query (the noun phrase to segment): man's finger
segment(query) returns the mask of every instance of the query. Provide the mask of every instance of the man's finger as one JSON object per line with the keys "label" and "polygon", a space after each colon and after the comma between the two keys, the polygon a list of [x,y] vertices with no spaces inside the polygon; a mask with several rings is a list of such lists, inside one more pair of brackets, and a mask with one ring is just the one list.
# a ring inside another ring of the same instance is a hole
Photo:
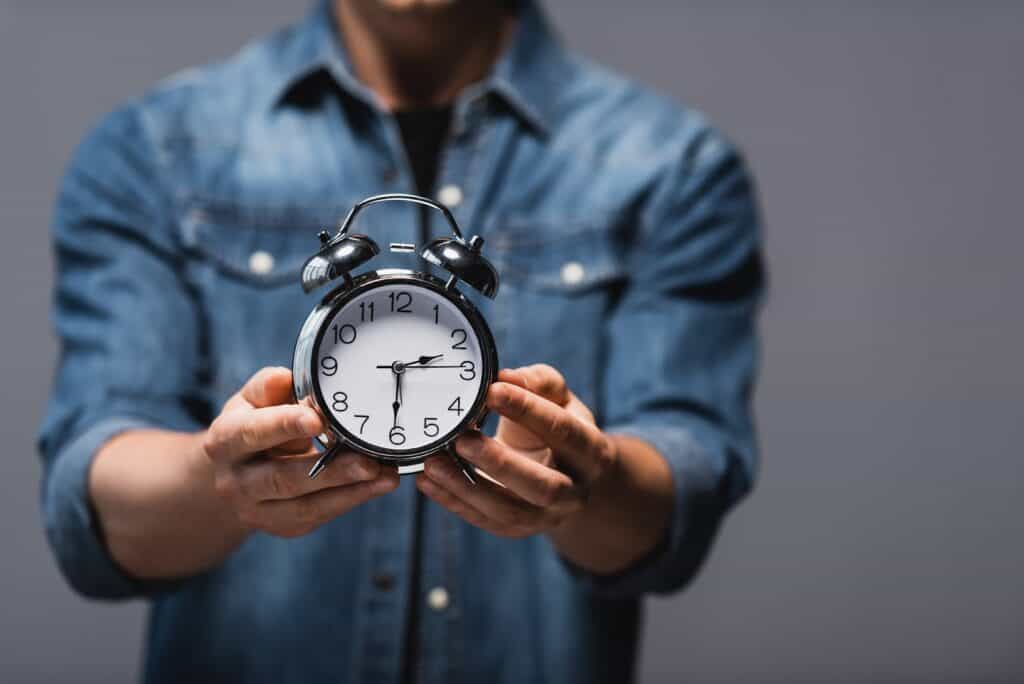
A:
{"label": "man's finger", "polygon": [[259,408],[289,403],[293,402],[292,374],[290,370],[282,367],[265,367],[252,376],[245,384],[239,392],[242,398],[254,407]]}
{"label": "man's finger", "polygon": [[455,445],[458,454],[500,482],[517,495],[540,508],[551,508],[565,512],[576,510],[583,504],[583,492],[566,474],[544,465],[518,452],[514,449],[496,440],[478,433],[470,433],[459,438]]}
{"label": "man's finger", "polygon": [[280,444],[270,451],[275,455],[304,455],[314,450],[313,441],[311,438],[303,437]]}
{"label": "man's finger", "polygon": [[381,475],[381,467],[379,463],[365,456],[349,452],[341,454],[321,472],[317,478],[311,478],[307,475],[316,457],[302,458],[272,458],[242,463],[237,466],[238,487],[243,496],[258,501],[289,499],[303,496],[320,490],[370,481]]}
{"label": "man's finger", "polygon": [[488,389],[487,405],[499,414],[525,427],[535,434],[554,450],[558,457],[565,460],[570,468],[587,482],[592,481],[612,458],[612,444],[597,427],[581,420],[563,408],[529,391],[509,383],[497,382]]}
{"label": "man's finger", "polygon": [[[527,389],[561,406],[571,396],[561,374],[553,368],[544,364],[536,364],[515,369],[506,369],[499,372],[498,379]],[[544,448],[548,446],[532,432],[521,425],[512,421],[500,421],[496,437],[503,442],[517,448],[532,450]]]}
{"label": "man's finger", "polygon": [[473,525],[498,536],[524,536],[521,532],[513,530],[492,520],[476,509],[425,475],[419,475],[416,480],[417,488],[426,496],[447,510]]}
{"label": "man's finger", "polygon": [[564,377],[559,371],[547,364],[534,364],[520,368],[502,370],[499,374],[498,379],[527,389],[560,406],[566,406],[572,397]]}
{"label": "man's finger", "polygon": [[490,519],[500,524],[517,529],[537,529],[545,525],[550,516],[549,512],[511,494],[504,487],[485,478],[478,478],[475,484],[469,482],[448,458],[434,458],[426,461],[424,471],[427,477]]}
{"label": "man's finger", "polygon": [[311,437],[323,431],[322,421],[315,411],[307,407],[291,404],[257,409],[240,409],[224,413],[211,426],[206,437],[205,448],[210,458],[237,461],[248,457],[257,452],[273,448],[296,439]]}
{"label": "man's finger", "polygon": [[291,499],[263,501],[246,515],[246,522],[275,534],[286,536],[298,536],[306,533],[365,502],[394,490],[398,485],[397,470],[385,468],[379,477],[372,480],[349,485],[329,488]]}

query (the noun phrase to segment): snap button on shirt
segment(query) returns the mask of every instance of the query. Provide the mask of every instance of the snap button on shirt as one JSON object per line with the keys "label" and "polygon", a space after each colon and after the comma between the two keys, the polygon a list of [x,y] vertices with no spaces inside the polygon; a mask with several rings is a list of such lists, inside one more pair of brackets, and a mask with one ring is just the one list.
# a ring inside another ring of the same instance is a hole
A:
{"label": "snap button on shirt", "polygon": [[255,274],[260,275],[265,275],[271,272],[274,267],[274,259],[272,255],[265,251],[259,250],[252,253],[249,258],[248,265],[250,271]]}
{"label": "snap button on shirt", "polygon": [[430,608],[437,612],[442,612],[447,608],[450,602],[449,594],[445,588],[441,587],[435,587],[429,591],[427,598],[427,602]]}
{"label": "snap button on shirt", "polygon": [[460,204],[463,198],[463,194],[460,188],[455,185],[446,185],[439,190],[438,197],[438,201],[449,208],[454,208]]}
{"label": "snap button on shirt", "polygon": [[561,269],[560,273],[563,283],[570,285],[575,285],[580,283],[583,279],[585,275],[585,269],[581,263],[575,261],[571,261],[564,264]]}

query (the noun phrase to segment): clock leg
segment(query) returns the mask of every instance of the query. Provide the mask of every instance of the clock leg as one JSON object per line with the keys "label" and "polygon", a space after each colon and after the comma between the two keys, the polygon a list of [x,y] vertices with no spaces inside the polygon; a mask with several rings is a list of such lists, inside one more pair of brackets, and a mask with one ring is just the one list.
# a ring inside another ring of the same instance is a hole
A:
{"label": "clock leg", "polygon": [[341,449],[341,444],[335,444],[335,445],[327,448],[315,463],[308,474],[309,478],[316,478],[322,471],[337,455]]}
{"label": "clock leg", "polygon": [[476,484],[476,470],[474,466],[463,459],[457,454],[453,446],[449,445],[446,450],[450,456],[471,484]]}

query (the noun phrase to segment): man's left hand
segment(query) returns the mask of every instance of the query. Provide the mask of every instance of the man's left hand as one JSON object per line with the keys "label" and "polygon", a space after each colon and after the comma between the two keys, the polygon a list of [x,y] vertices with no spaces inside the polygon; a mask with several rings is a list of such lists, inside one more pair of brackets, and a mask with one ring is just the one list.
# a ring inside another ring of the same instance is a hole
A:
{"label": "man's left hand", "polygon": [[562,375],[550,366],[540,364],[513,370],[503,370],[488,392],[487,406],[501,416],[495,439],[474,431],[456,440],[456,452],[484,474],[471,484],[450,459],[443,456],[427,460],[423,474],[417,478],[417,486],[425,495],[470,523],[497,535],[508,537],[523,537],[556,529],[584,510],[590,492],[601,479],[614,471],[619,459],[617,444],[596,426],[592,413],[568,388]]}

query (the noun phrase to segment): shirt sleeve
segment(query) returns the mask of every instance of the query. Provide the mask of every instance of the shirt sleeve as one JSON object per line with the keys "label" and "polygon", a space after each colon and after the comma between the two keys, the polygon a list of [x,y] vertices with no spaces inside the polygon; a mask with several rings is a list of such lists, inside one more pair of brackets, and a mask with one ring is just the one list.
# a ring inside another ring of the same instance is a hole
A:
{"label": "shirt sleeve", "polygon": [[667,462],[673,477],[674,503],[667,532],[660,545],[645,559],[618,575],[601,577],[580,573],[585,581],[604,594],[624,596],[673,591],[683,587],[697,573],[725,513],[752,487],[757,456],[750,402],[756,367],[756,315],[764,282],[755,194],[751,179],[736,149],[711,130],[698,137],[657,183],[647,203],[632,252],[629,284],[608,324],[609,361],[602,413],[606,431],[631,435],[649,442]]}
{"label": "shirt sleeve", "polygon": [[57,274],[52,317],[60,345],[59,361],[38,443],[43,462],[41,504],[47,536],[63,574],[74,589],[87,596],[112,598],[136,595],[154,586],[135,581],[120,570],[107,551],[90,500],[86,478],[94,456],[105,442],[125,430],[156,427],[184,431],[200,429],[204,403],[198,392],[202,358],[197,309],[181,276],[183,260],[169,224],[171,214],[158,172],[157,153],[149,139],[137,108],[125,108],[106,117],[78,148],[60,186],[52,226]]}

